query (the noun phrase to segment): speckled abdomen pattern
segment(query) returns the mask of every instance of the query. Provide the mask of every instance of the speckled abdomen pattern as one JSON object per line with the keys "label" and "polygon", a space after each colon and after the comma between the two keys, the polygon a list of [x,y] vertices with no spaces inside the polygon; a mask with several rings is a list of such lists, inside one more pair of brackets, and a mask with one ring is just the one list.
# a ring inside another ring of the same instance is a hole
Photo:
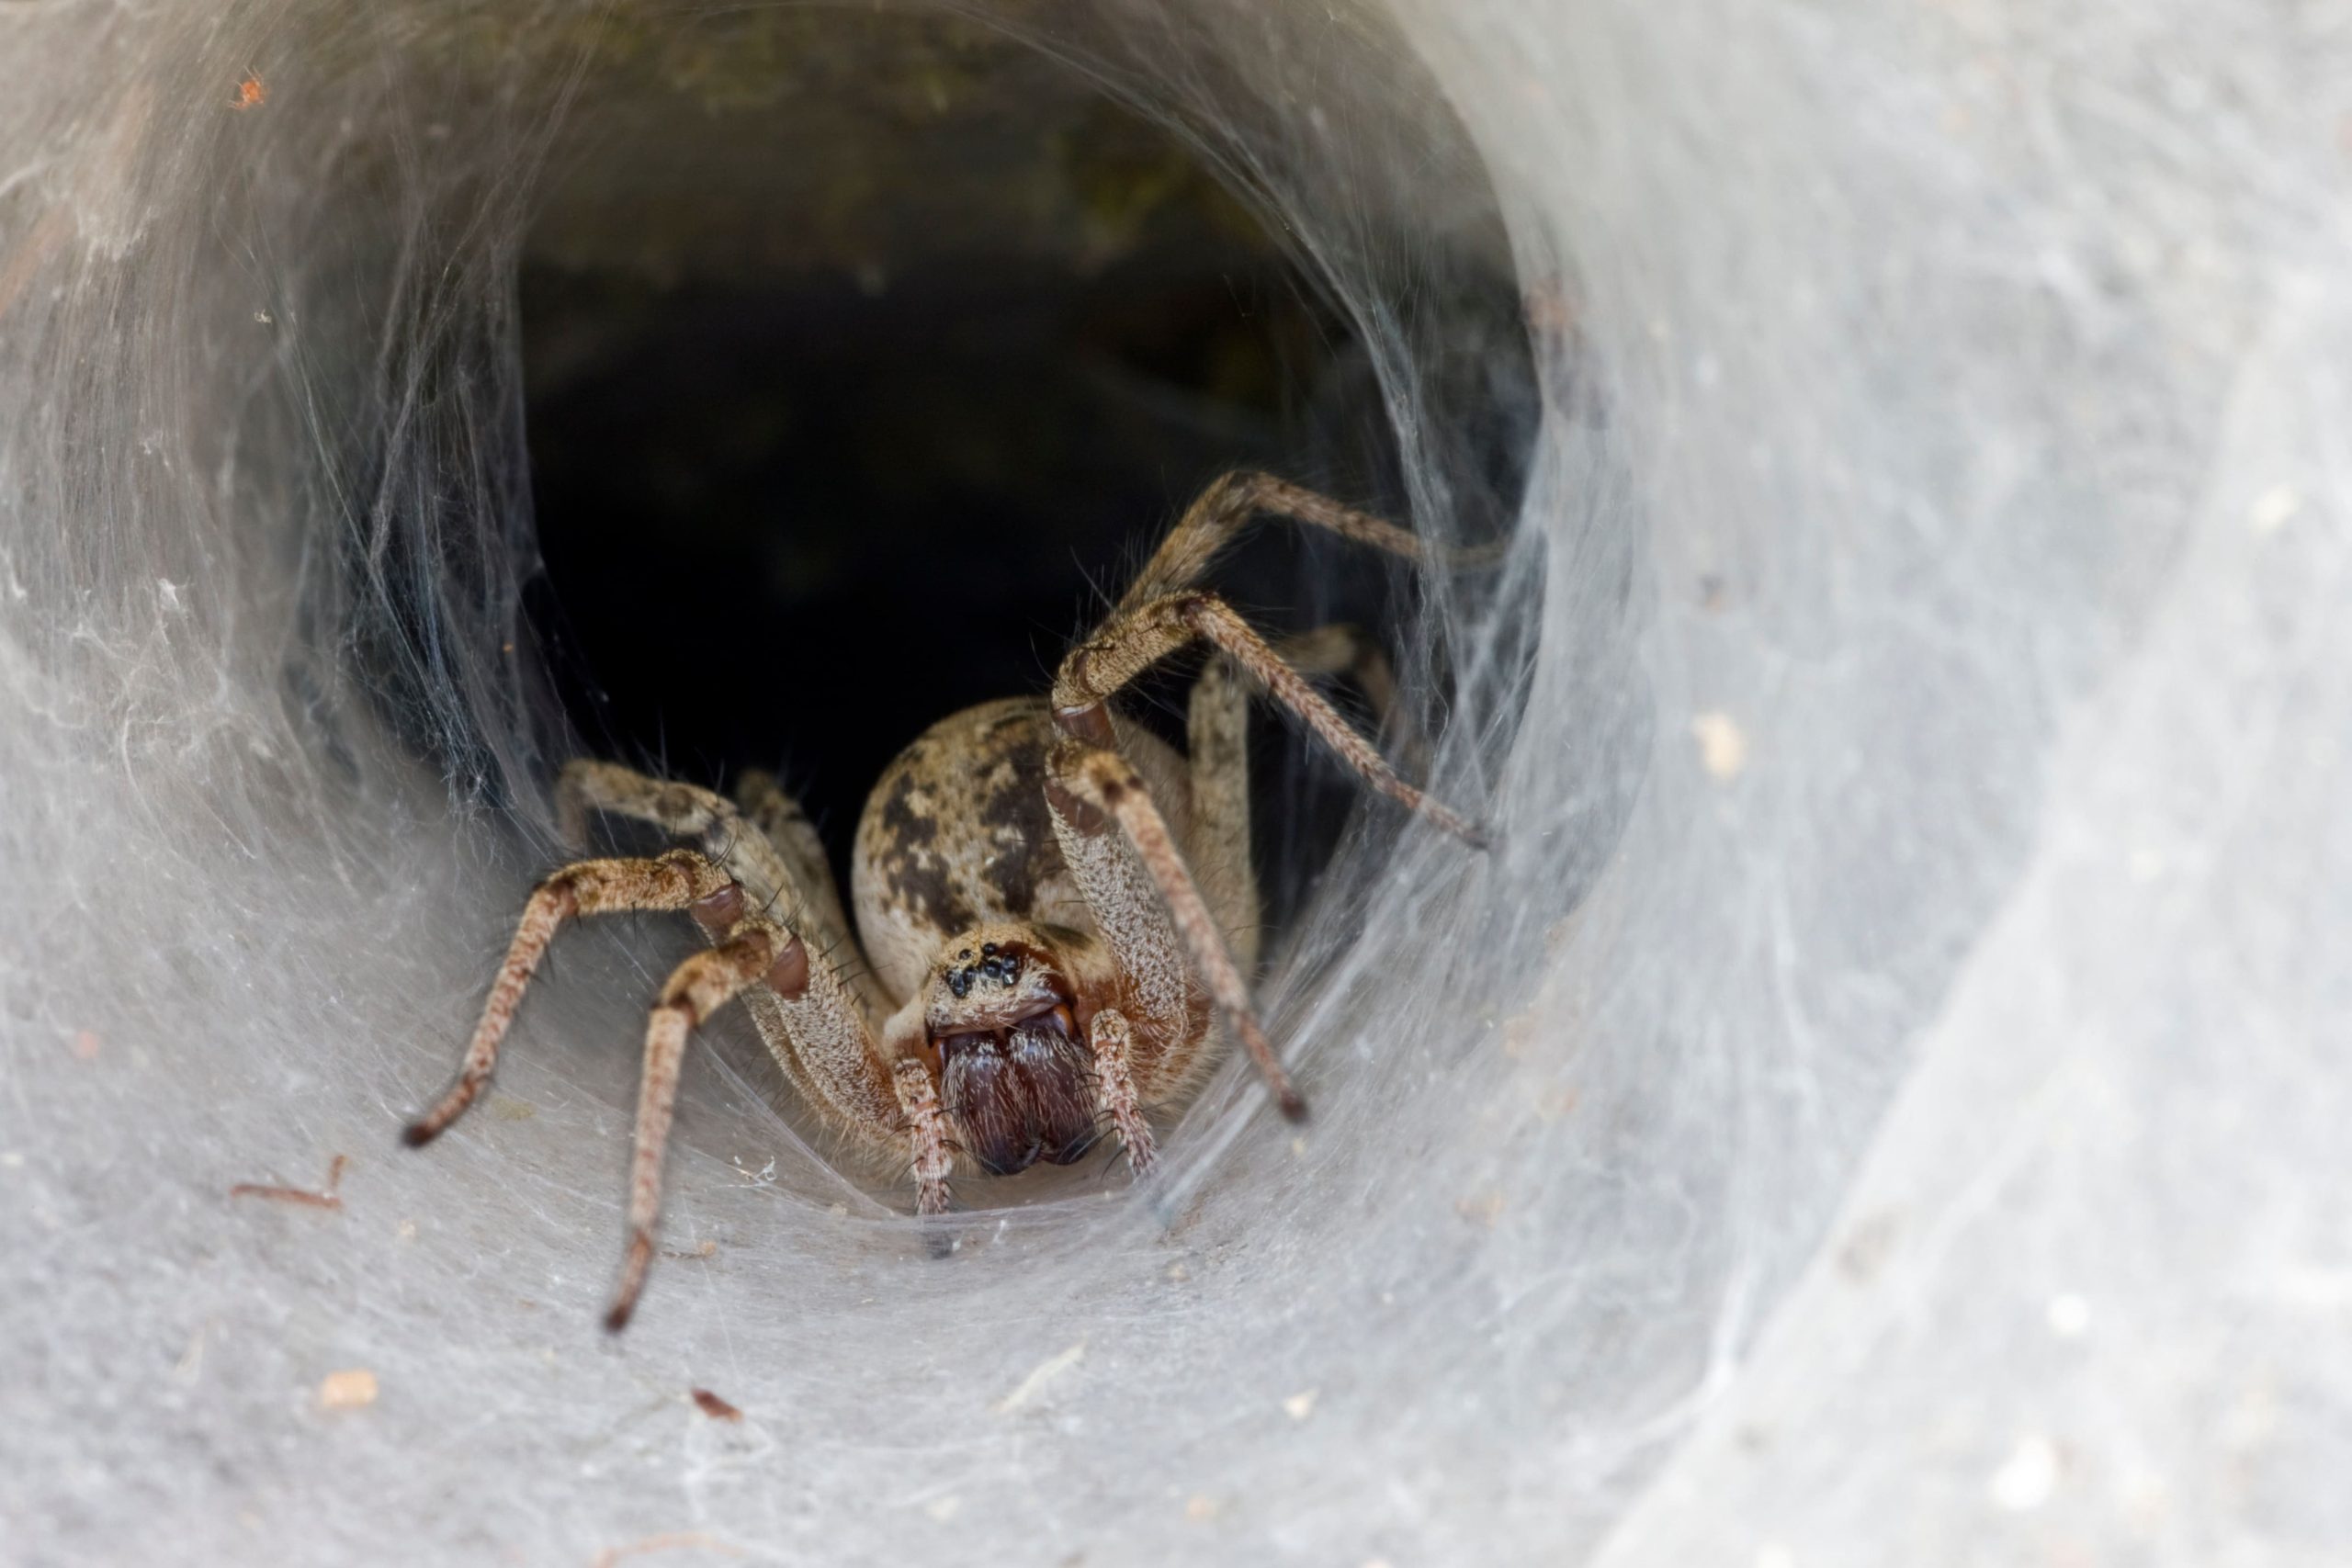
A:
{"label": "speckled abdomen pattern", "polygon": [[[1055,739],[1048,703],[1039,696],[989,702],[955,714],[920,735],[885,769],[860,818],[852,864],[852,900],[861,939],[878,976],[895,999],[911,995],[944,940],[984,921],[1033,920],[1094,933],[1094,921],[1070,877],[1052,831],[1045,796],[1046,757]],[[1170,747],[1149,733],[1122,722],[1117,728],[1119,747],[1141,774],[1180,844],[1191,837],[1190,785],[1183,761]]]}

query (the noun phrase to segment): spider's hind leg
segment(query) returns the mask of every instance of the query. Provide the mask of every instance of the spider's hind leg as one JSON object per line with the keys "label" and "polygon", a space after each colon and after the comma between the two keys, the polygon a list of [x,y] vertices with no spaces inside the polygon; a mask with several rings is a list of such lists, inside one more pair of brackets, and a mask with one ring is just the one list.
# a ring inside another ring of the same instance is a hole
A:
{"label": "spider's hind leg", "polygon": [[1383,745],[1401,756],[1408,769],[1419,775],[1427,773],[1429,746],[1427,740],[1401,702],[1393,665],[1381,643],[1360,626],[1334,621],[1275,641],[1272,650],[1281,661],[1310,678],[1340,677],[1356,687],[1369,711],[1373,735]]}
{"label": "spider's hind leg", "polygon": [[755,769],[744,771],[738,779],[733,800],[744,818],[783,857],[811,907],[831,926],[845,934],[849,928],[823,844],[814,826],[797,799],[785,790],[773,773]]}

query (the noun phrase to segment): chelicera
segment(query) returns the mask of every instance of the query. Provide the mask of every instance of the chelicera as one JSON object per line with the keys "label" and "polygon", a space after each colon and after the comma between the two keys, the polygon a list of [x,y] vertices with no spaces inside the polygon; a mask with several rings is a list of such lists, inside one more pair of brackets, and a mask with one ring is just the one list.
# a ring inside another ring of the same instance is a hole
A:
{"label": "chelicera", "polygon": [[[1430,553],[1397,526],[1265,474],[1236,473],[1215,483],[1187,511],[1100,626],[1062,660],[1049,698],[1009,698],[956,713],[920,736],[883,772],[861,815],[852,864],[853,931],[813,827],[768,775],[747,776],[732,798],[593,760],[570,763],[557,784],[559,827],[577,845],[596,812],[650,822],[683,844],[653,858],[589,859],[561,866],[530,895],[452,1089],[406,1132],[418,1145],[444,1132],[481,1093],[529,980],[557,930],[569,919],[627,910],[687,910],[713,942],[673,971],[651,1010],[644,1050],[622,1278],[605,1323],[617,1331],[631,1315],[653,1255],[662,1161],[684,1050],[690,1030],[740,997],[791,1088],[824,1120],[911,1174],[920,1214],[945,1213],[957,1165],[988,1175],[1078,1159],[1108,1131],[1140,1174],[1155,1163],[1150,1111],[1180,1101],[1234,1040],[1248,1053],[1286,1117],[1306,1113],[1254,1011],[1247,977],[1258,957],[1260,903],[1250,859],[1246,706],[1253,687],[1297,716],[1369,784],[1475,846],[1480,831],[1404,780],[1310,683],[1309,675],[1351,673],[1377,710],[1389,702],[1388,665],[1374,643],[1350,628],[1329,626],[1273,646],[1199,581],[1217,553],[1261,513],[1283,517],[1416,560]],[[1189,697],[1185,754],[1113,711],[1113,697],[1165,659],[1200,641],[1211,654]]]}

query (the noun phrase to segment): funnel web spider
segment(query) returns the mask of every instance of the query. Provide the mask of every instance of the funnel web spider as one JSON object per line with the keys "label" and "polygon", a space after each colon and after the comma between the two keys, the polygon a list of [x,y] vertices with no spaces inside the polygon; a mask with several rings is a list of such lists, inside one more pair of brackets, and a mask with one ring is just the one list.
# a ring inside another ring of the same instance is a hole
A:
{"label": "funnel web spider", "polygon": [[[582,844],[592,812],[642,819],[686,844],[652,858],[586,859],[560,867],[531,894],[452,1089],[405,1134],[417,1145],[446,1130],[479,1096],[538,961],[566,920],[623,910],[685,910],[713,943],[677,966],[651,1010],[644,1047],[622,1275],[605,1325],[617,1332],[631,1316],[653,1254],[663,1155],[686,1040],[692,1029],[740,997],[791,1088],[830,1124],[911,1170],[920,1214],[944,1213],[957,1160],[990,1175],[1078,1159],[1109,1125],[1140,1174],[1156,1159],[1148,1111],[1176,1101],[1204,1076],[1229,1034],[1246,1050],[1287,1118],[1306,1114],[1254,1012],[1247,976],[1256,961],[1261,910],[1250,861],[1245,705],[1257,688],[1304,721],[1367,784],[1476,847],[1480,829],[1406,782],[1306,679],[1352,671],[1378,709],[1391,690],[1385,658],[1352,628],[1329,626],[1273,647],[1221,598],[1194,586],[1218,552],[1260,513],[1279,516],[1419,561],[1432,553],[1395,525],[1265,474],[1232,473],[1193,502],[1101,626],[1062,660],[1049,699],[1009,698],[963,711],[931,727],[890,763],[866,801],[854,845],[851,929],[813,828],[769,776],[746,776],[733,799],[601,761],[574,761],[557,784],[558,821],[569,842]],[[1199,640],[1214,650],[1189,699],[1187,756],[1114,714],[1111,699],[1155,665]],[[826,959],[835,952],[865,957],[845,973]]]}

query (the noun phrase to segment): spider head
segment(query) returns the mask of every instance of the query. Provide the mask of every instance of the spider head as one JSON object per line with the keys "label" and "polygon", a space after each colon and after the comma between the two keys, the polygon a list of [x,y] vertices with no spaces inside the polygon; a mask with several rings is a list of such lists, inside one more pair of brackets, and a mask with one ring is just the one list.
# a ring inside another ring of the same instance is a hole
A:
{"label": "spider head", "polygon": [[942,1100],[963,1147],[992,1173],[1010,1174],[1037,1162],[1069,1164],[1084,1155],[1096,1137],[1097,1095],[1093,1062],[1073,1011],[1076,994],[1052,934],[1033,925],[995,924],[979,927],[945,943],[930,976],[925,1000],[925,1029],[940,1061]]}

